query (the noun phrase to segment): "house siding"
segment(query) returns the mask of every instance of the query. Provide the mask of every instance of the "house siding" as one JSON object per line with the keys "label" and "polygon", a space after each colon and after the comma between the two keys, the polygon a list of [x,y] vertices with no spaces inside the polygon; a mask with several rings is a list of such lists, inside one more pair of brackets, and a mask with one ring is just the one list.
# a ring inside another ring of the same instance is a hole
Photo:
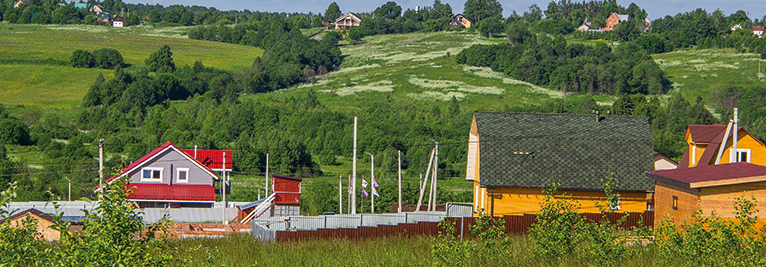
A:
{"label": "house siding", "polygon": [[[474,192],[481,199],[474,199],[474,207],[478,207],[477,212],[483,205],[485,214],[488,215],[492,209],[492,201],[494,198],[494,216],[533,214],[540,212],[541,203],[545,196],[542,192],[542,188],[499,187],[494,188],[494,196],[491,188],[479,188],[478,183],[474,183],[474,190],[482,190],[483,194]],[[606,203],[606,197],[602,191],[586,191],[562,190],[556,193],[555,198],[560,199],[563,193],[577,201],[580,206],[577,212],[582,213],[599,213],[600,211],[596,203]],[[647,207],[647,203],[651,198],[651,193],[635,192],[619,192],[620,196],[620,207],[619,212],[630,212],[641,213],[646,211]],[[479,216],[478,212],[475,216]]]}
{"label": "house siding", "polygon": [[[698,190],[694,189],[685,188],[681,186],[657,180],[655,188],[655,228],[661,220],[671,220],[678,224],[689,220],[693,212],[697,211],[699,203]],[[678,198],[677,203],[677,209],[673,209],[673,199],[674,195]]]}
{"label": "house siding", "polygon": [[[182,184],[197,185],[213,185],[213,179],[207,171],[201,168],[173,149],[167,149],[160,153],[140,166],[131,171],[126,175],[130,177],[130,183],[152,183],[173,184],[177,184],[177,168],[187,168],[189,171],[188,178],[188,182]],[[162,177],[161,181],[154,182],[146,181],[142,181],[142,169],[147,167],[162,168]]]}
{"label": "house siding", "polygon": [[[716,214],[724,218],[735,218],[735,211],[734,207],[737,198],[746,197],[750,200],[750,196],[756,197],[755,203],[760,207],[764,206],[766,198],[766,182],[757,182],[753,183],[749,183],[701,188],[698,190],[699,202],[699,206],[704,215],[708,215],[715,210]],[[761,208],[759,212],[755,214],[758,218],[766,218],[766,211]]]}

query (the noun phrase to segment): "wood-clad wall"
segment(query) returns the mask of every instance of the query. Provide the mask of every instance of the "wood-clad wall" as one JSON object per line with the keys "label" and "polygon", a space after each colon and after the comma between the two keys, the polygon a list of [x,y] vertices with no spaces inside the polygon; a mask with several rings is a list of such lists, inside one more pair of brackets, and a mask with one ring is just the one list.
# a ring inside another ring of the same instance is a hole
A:
{"label": "wood-clad wall", "polygon": [[766,208],[764,208],[766,203],[766,182],[757,182],[755,183],[750,183],[702,188],[700,188],[698,193],[700,200],[699,205],[705,215],[709,215],[712,211],[724,218],[734,218],[734,206],[737,197],[746,197],[749,201],[751,196],[756,198],[757,209],[761,211],[755,214],[760,218],[766,218]]}
{"label": "wood-clad wall", "polygon": [[[697,194],[697,189],[692,189],[684,188],[681,186],[661,181],[657,181],[655,187],[655,227],[659,221],[671,219],[677,224],[679,224],[686,220],[688,221],[692,213],[698,209],[699,198]],[[673,199],[674,195],[678,198],[677,203],[677,209],[673,209]]]}
{"label": "wood-clad wall", "polygon": [[[498,187],[494,188],[494,195],[491,188],[481,188],[478,183],[474,183],[474,209],[477,211],[483,210],[488,216],[492,208],[492,200],[494,200],[494,216],[534,214],[539,212],[543,200],[545,196],[542,192],[540,188]],[[560,191],[556,193],[556,198],[561,198],[562,193],[572,197],[573,200],[577,201],[580,207],[578,213],[600,213],[596,203],[606,204],[606,195],[601,191]],[[651,198],[651,193],[620,192],[620,210],[617,212],[636,212],[640,213],[646,211],[647,207],[647,203]],[[474,215],[478,217],[478,212]]]}

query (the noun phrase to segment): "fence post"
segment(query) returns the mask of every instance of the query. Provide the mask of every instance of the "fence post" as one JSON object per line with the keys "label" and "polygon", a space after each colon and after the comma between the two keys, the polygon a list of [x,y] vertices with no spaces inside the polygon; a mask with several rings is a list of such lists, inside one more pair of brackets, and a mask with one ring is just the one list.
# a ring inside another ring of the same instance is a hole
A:
{"label": "fence post", "polygon": [[327,215],[325,215],[324,218],[324,228],[327,229]]}
{"label": "fence post", "polygon": [[465,239],[464,238],[464,223],[465,217],[461,217],[461,240]]}

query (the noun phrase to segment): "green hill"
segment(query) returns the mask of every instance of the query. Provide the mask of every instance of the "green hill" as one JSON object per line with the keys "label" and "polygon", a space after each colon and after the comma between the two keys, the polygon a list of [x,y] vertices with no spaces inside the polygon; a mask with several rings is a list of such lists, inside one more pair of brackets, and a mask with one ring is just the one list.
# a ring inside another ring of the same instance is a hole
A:
{"label": "green hill", "polygon": [[102,48],[115,48],[123,55],[126,65],[144,65],[144,59],[164,44],[170,45],[174,54],[173,58],[177,66],[191,65],[196,61],[201,61],[206,66],[230,70],[240,69],[251,65],[254,58],[263,54],[263,50],[251,47],[214,42],[187,39],[183,34],[185,27],[163,28],[144,26],[121,28],[81,25],[64,26],[52,25],[24,25],[0,23],[0,97],[0,103],[9,106],[21,105],[38,107],[44,109],[70,109],[78,105],[99,72],[108,78],[112,71],[95,69],[79,69],[66,66],[72,51],[79,49],[91,51]]}

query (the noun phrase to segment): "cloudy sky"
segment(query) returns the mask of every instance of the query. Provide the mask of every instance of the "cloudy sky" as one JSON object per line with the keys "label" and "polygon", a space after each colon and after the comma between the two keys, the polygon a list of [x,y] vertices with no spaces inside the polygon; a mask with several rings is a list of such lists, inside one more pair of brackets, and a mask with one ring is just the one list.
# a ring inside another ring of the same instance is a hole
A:
{"label": "cloudy sky", "polygon": [[[750,13],[750,18],[763,18],[766,13],[766,0],[729,0],[725,1],[717,0],[644,0],[629,1],[618,0],[618,4],[627,7],[632,1],[647,11],[651,20],[670,15],[691,11],[697,8],[702,8],[710,12],[719,9],[728,15],[740,9]],[[333,0],[293,0],[285,1],[263,0],[218,0],[214,1],[206,0],[123,0],[129,3],[139,3],[160,4],[166,6],[175,4],[209,6],[222,10],[239,10],[248,9],[252,11],[287,12],[305,12],[324,13],[327,7]],[[370,12],[389,0],[335,0],[343,12]],[[503,7],[505,17],[515,10],[520,14],[527,10],[529,6],[536,3],[544,10],[550,1],[530,0],[499,0]],[[433,4],[433,0],[395,0],[403,9],[412,8],[416,6],[429,6]],[[455,13],[461,13],[463,9],[465,0],[442,0],[442,3],[449,3]],[[574,0],[578,2],[583,0]]]}

